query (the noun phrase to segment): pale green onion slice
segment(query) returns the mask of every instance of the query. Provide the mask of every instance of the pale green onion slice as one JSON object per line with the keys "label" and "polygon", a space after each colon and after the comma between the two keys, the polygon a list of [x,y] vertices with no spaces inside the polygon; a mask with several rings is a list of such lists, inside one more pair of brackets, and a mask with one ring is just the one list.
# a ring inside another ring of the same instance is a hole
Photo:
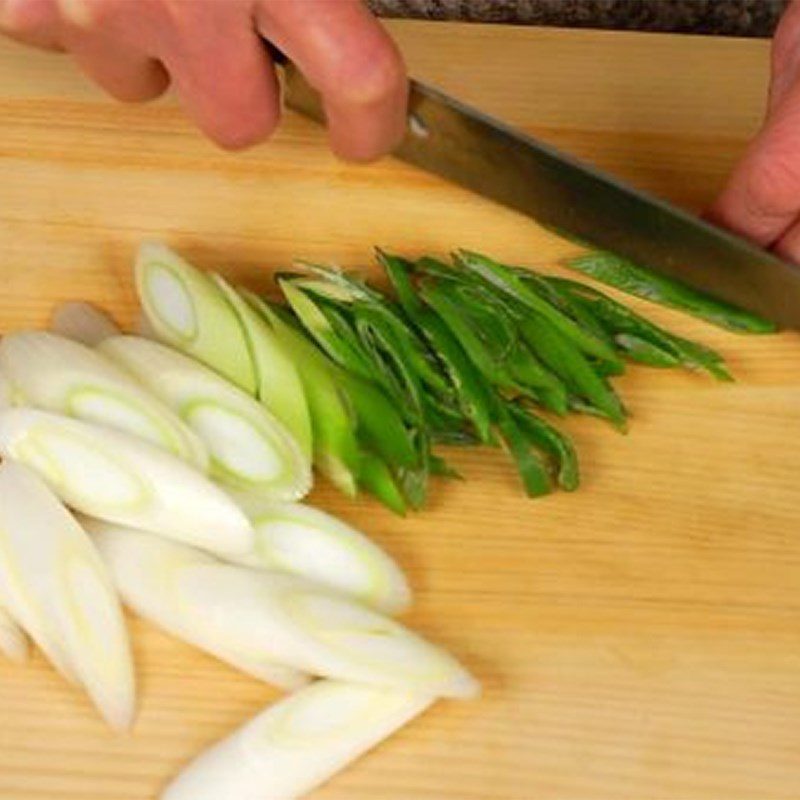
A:
{"label": "pale green onion slice", "polygon": [[24,632],[6,608],[0,605],[0,652],[11,661],[18,664],[23,664],[29,659],[29,643]]}
{"label": "pale green onion slice", "polygon": [[115,729],[126,729],[132,724],[135,702],[134,672],[126,628],[115,590],[104,565],[86,533],[35,473],[21,465],[5,460],[0,466],[0,580],[4,588],[4,599],[13,615],[50,659],[78,678],[107,722]]}
{"label": "pale green onion slice", "polygon": [[[241,671],[281,688],[291,690],[308,683],[307,674],[275,661],[261,645],[263,635],[251,640],[247,622],[228,625],[224,616],[228,608],[216,606],[214,586],[210,586],[208,598],[194,604],[181,590],[181,582],[184,571],[217,563],[211,556],[197,549],[173,545],[159,537],[121,526],[85,519],[83,524],[92,535],[108,565],[124,603],[138,614],[179,638],[213,655]],[[253,614],[245,605],[240,610],[243,615]]]}
{"label": "pale green onion slice", "polygon": [[312,439],[311,420],[303,386],[296,366],[271,328],[261,316],[219,275],[210,275],[234,309],[244,330],[256,373],[257,389],[256,396],[284,425],[295,438],[307,460],[312,460]]}
{"label": "pale green onion slice", "polygon": [[159,343],[132,336],[108,338],[101,346],[102,352],[126,369],[181,417],[206,445],[210,454],[210,473],[217,481],[238,492],[258,492],[277,500],[295,500],[307,494],[311,487],[311,465],[288,430],[260,403],[200,363]]}
{"label": "pale green onion slice", "polygon": [[13,409],[0,413],[0,454],[18,460],[38,472],[62,501],[76,510],[91,516],[152,531],[221,553],[249,552],[253,545],[253,530],[245,515],[225,493],[204,476],[179,459],[140,439],[114,430],[46,412],[28,409]]}
{"label": "pale green onion slice", "polygon": [[405,576],[395,561],[365,535],[342,521],[316,508],[296,503],[268,503],[256,498],[243,506],[253,524],[256,534],[254,550],[247,555],[235,557],[235,561],[253,567],[289,572],[352,596],[384,613],[395,614],[407,610],[411,601],[411,593]]}
{"label": "pale green onion slice", "polygon": [[351,497],[357,495],[357,479],[361,464],[360,448],[356,436],[356,421],[336,381],[330,364],[302,334],[294,330],[274,313],[265,302],[253,294],[243,291],[242,295],[267,322],[296,365],[302,382],[311,418],[314,456],[314,464],[339,490]]}
{"label": "pale green onion slice", "polygon": [[195,642],[229,660],[231,652],[282,664],[309,674],[434,695],[471,696],[479,690],[476,681],[448,654],[417,636],[398,623],[346,597],[292,575],[256,570],[224,563],[189,547],[144,533],[116,528],[105,528],[96,533],[96,541],[111,570],[122,599],[135,610],[186,637],[191,630]]}
{"label": "pale green onion slice", "polygon": [[69,301],[58,306],[52,314],[50,328],[52,332],[88,346],[93,347],[109,336],[118,335],[121,331],[116,324],[106,312],[89,303],[81,301]]}
{"label": "pale green onion slice", "polygon": [[250,394],[256,394],[256,377],[243,329],[233,309],[211,280],[163,244],[146,242],[140,248],[135,267],[136,286],[140,301],[150,323],[159,338],[208,365]]}
{"label": "pale green onion slice", "polygon": [[427,696],[379,689],[340,681],[320,680],[271,706],[226,738],[202,753],[170,784],[162,795],[160,800],[296,800],[327,781],[429,707],[433,699]]}
{"label": "pale green onion slice", "polygon": [[[14,390],[7,376],[0,370],[0,411],[4,410],[13,406],[14,404]],[[0,347],[2,346],[2,342],[0,340]]]}
{"label": "pale green onion slice", "polygon": [[47,332],[31,331],[8,334],[0,343],[0,367],[24,398],[27,405],[107,426],[142,438],[184,460],[203,471],[208,470],[209,456],[204,443],[176,414],[142,388],[127,371],[119,367],[104,355],[75,341]]}

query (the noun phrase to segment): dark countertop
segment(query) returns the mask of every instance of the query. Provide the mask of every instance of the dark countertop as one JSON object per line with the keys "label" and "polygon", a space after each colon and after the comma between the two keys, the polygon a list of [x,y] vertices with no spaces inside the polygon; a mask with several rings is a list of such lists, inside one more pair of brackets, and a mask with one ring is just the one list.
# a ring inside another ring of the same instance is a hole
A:
{"label": "dark countertop", "polygon": [[370,6],[382,16],[573,27],[635,30],[759,37],[770,37],[788,0],[368,0]]}

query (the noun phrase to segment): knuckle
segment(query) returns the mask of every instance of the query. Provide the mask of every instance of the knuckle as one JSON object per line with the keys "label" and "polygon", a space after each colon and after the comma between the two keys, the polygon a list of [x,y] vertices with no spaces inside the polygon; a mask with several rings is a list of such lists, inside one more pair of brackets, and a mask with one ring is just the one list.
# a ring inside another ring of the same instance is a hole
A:
{"label": "knuckle", "polygon": [[99,27],[115,16],[121,9],[121,0],[58,0],[59,8],[63,17],[70,23],[77,27],[86,29]]}
{"label": "knuckle", "polygon": [[744,204],[749,217],[766,221],[779,220],[794,214],[800,202],[800,165],[794,159],[772,155],[753,159],[743,185]]}
{"label": "knuckle", "polygon": [[14,34],[26,34],[53,23],[57,17],[57,10],[53,0],[20,0],[7,4],[0,4],[0,29]]}
{"label": "knuckle", "polygon": [[361,48],[358,54],[346,54],[333,73],[332,90],[341,100],[348,104],[365,106],[376,105],[394,94],[405,80],[405,69],[400,55],[390,43],[382,40],[370,46]]}

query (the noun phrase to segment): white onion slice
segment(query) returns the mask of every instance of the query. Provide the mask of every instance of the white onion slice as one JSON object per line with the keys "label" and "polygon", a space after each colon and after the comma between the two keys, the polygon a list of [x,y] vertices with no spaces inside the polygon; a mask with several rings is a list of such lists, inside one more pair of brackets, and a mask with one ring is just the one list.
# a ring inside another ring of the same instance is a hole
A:
{"label": "white onion slice", "polygon": [[296,800],[324,783],[430,706],[433,698],[337,681],[321,680],[272,705],[232,734],[197,757],[164,791],[160,800]]}
{"label": "white onion slice", "polygon": [[135,698],[134,675],[126,628],[115,590],[103,563],[85,532],[38,476],[22,465],[6,460],[0,466],[0,577],[4,590],[4,601],[14,616],[56,666],[83,685],[108,723],[115,729],[127,729],[133,721]]}
{"label": "white onion slice", "polygon": [[224,492],[184,462],[144,441],[124,433],[46,412],[28,409],[12,409],[0,413],[0,454],[23,462],[42,476],[62,501],[76,510],[91,516],[133,526],[192,543],[215,552],[226,553],[248,552],[253,546],[253,530],[245,515]]}
{"label": "white onion slice", "polygon": [[207,446],[211,456],[210,473],[216,480],[230,489],[242,493],[254,492],[278,500],[294,500],[304,496],[311,488],[311,464],[289,431],[260,403],[200,363],[159,343],[133,336],[121,336],[106,340],[101,346],[101,351],[128,371],[180,416]]}
{"label": "white onion slice", "polygon": [[243,329],[234,311],[211,280],[163,244],[148,241],[142,245],[138,254],[135,269],[136,286],[140,301],[152,328],[160,339],[201,361],[251,395],[256,393],[256,377]]}
{"label": "white onion slice", "polygon": [[420,638],[395,621],[365,607],[351,599],[291,575],[262,571],[226,564],[189,547],[162,538],[114,526],[91,527],[124,602],[144,616],[190,640],[233,663],[230,654],[242,653],[290,666],[305,673],[432,695],[471,696],[478,692],[478,684],[449,654]]}
{"label": "white onion slice", "polygon": [[291,690],[308,683],[308,676],[304,673],[275,661],[261,647],[261,637],[251,638],[249,629],[244,625],[244,636],[239,633],[241,626],[232,625],[227,629],[222,610],[215,605],[215,592],[213,584],[209,587],[208,598],[195,603],[180,592],[180,570],[217,563],[212,557],[196,549],[172,545],[161,538],[120,526],[85,518],[84,525],[94,538],[109,567],[124,602],[138,614],[183,640],[211,654],[242,671],[276,686]]}
{"label": "white onion slice", "polygon": [[142,388],[129,374],[105,356],[80,343],[48,332],[27,331],[8,334],[0,343],[0,367],[29,405],[109,427],[138,436],[185,460],[204,472],[208,467],[208,452],[199,437],[172,411]]}
{"label": "white onion slice", "polygon": [[252,498],[244,501],[243,506],[255,528],[255,545],[252,552],[229,559],[247,566],[292,573],[352,596],[384,613],[397,614],[409,609],[411,593],[407,580],[396,562],[364,534],[333,516],[310,506],[297,503],[273,503]]}
{"label": "white onion slice", "polygon": [[28,640],[24,632],[5,607],[0,606],[0,651],[12,662],[19,664],[27,662],[29,655],[29,645]]}

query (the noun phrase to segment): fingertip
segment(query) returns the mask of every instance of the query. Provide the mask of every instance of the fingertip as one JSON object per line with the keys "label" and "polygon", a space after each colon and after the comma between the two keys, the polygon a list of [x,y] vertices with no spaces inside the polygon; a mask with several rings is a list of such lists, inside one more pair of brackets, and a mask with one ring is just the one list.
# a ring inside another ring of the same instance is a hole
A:
{"label": "fingertip", "polygon": [[273,135],[280,122],[280,111],[276,102],[273,107],[264,106],[258,109],[252,109],[246,116],[238,115],[234,116],[227,114],[205,122],[201,126],[208,137],[223,150],[234,152],[245,150],[265,141]]}

